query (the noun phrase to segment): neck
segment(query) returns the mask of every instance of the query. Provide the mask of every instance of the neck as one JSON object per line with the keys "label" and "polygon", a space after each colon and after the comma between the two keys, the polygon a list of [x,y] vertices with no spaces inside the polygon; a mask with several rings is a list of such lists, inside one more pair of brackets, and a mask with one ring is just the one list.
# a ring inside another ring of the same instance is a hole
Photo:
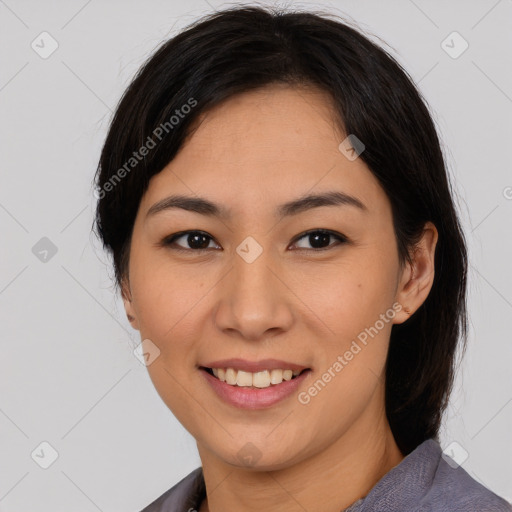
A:
{"label": "neck", "polygon": [[224,510],[243,510],[247,512],[278,509],[282,512],[295,512],[299,509],[308,510],[321,510],[325,512],[340,512],[367,494],[376,483],[391,469],[402,461],[404,457],[395,442],[383,409],[376,422],[369,406],[355,423],[341,436],[317,453],[285,468],[268,471],[260,471],[228,465],[205,447],[198,443],[208,498],[203,503],[199,512],[216,512]]}

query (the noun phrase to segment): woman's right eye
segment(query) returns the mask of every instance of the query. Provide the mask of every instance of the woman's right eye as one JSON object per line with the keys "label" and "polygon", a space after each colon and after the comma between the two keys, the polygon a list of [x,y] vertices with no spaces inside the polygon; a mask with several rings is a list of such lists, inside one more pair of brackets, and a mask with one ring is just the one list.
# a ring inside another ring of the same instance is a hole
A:
{"label": "woman's right eye", "polygon": [[[214,241],[212,237],[206,233],[201,231],[183,231],[185,232],[176,233],[167,237],[162,241],[162,245],[169,247],[174,250],[188,252],[192,251],[196,252],[209,249],[210,241]],[[185,247],[176,243],[176,241],[182,239],[189,247]]]}

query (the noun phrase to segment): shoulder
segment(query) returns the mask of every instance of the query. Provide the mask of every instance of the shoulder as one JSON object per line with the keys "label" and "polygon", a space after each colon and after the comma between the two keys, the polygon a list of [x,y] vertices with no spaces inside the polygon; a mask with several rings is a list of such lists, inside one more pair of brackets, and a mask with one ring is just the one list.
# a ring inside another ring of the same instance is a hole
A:
{"label": "shoulder", "polygon": [[444,454],[437,440],[432,438],[421,443],[396,466],[383,476],[362,501],[353,505],[349,512],[512,512],[512,505],[478,482],[453,460]]}
{"label": "shoulder", "polygon": [[422,512],[512,512],[512,505],[470,476],[467,471],[443,453],[437,441],[431,439],[426,442],[430,451],[437,462],[436,468],[431,485],[424,497],[418,510]]}
{"label": "shoulder", "polygon": [[194,470],[142,510],[141,512],[186,512],[191,509],[195,509],[198,504],[202,499],[205,492],[204,479],[203,477],[202,466]]}

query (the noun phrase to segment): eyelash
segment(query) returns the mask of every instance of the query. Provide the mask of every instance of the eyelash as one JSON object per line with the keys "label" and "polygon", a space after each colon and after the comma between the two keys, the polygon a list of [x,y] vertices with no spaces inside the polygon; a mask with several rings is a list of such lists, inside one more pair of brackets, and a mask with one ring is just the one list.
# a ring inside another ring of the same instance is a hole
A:
{"label": "eyelash", "polygon": [[[160,245],[171,249],[180,252],[188,253],[193,252],[202,252],[211,250],[211,248],[196,249],[179,247],[174,244],[176,240],[187,235],[194,234],[198,234],[210,238],[210,240],[215,240],[205,232],[197,230],[190,230],[176,233],[172,235],[165,237],[162,241]],[[338,240],[338,244],[332,244],[324,248],[315,248],[311,249],[301,248],[295,250],[302,251],[308,251],[321,252],[348,242],[348,240],[344,235],[330,230],[322,229],[313,229],[305,232],[296,237],[292,243],[294,244],[303,238],[315,233],[319,233],[324,235],[328,235]]]}

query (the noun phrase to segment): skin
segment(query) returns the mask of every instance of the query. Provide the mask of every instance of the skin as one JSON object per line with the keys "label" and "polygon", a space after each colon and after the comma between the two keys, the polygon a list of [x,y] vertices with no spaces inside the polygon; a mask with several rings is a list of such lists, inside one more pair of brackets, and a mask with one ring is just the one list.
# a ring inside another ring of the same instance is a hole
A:
{"label": "skin", "polygon": [[[438,234],[434,224],[427,223],[412,264],[400,268],[389,199],[361,158],[351,161],[337,148],[346,136],[334,121],[329,96],[319,90],[275,85],[234,97],[202,116],[199,127],[171,163],[152,179],[139,207],[132,235],[129,270],[122,288],[126,312],[143,339],[150,339],[161,352],[147,368],[160,397],[197,442],[208,494],[199,511],[317,510],[338,512],[367,494],[377,481],[404,458],[397,446],[384,412],[385,362],[392,325],[406,321],[426,300],[434,279],[434,253]],[[374,324],[389,309],[396,314],[308,404],[300,404],[296,394],[264,410],[247,411],[225,403],[211,389],[198,367],[199,363],[238,356],[252,361],[272,357],[300,364],[313,369],[298,391],[306,391],[349,347],[358,334]],[[306,193],[340,190],[358,198],[369,209],[365,213],[351,206],[322,206],[278,221],[273,209]],[[146,218],[149,207],[169,194],[205,197],[230,208],[232,217],[220,219],[174,208]],[[165,237],[184,230],[202,230],[211,237],[206,251],[199,252],[182,237],[174,244],[188,250],[185,254],[159,244]],[[344,244],[331,237],[317,250],[308,236],[296,238],[310,229],[329,229],[348,238]],[[264,250],[254,262],[248,264],[235,250],[248,235],[254,238]],[[250,441],[261,453],[255,466],[245,466],[237,457],[238,452]]]}

